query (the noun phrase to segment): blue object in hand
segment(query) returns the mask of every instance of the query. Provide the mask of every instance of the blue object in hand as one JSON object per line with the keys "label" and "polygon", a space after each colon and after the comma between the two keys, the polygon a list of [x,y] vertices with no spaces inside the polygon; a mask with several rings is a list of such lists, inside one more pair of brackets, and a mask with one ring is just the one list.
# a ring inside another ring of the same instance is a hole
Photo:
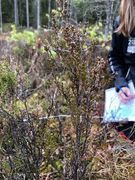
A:
{"label": "blue object in hand", "polygon": [[117,87],[120,92],[121,90],[123,94],[127,97],[129,96],[123,91],[123,90],[121,86],[119,86]]}

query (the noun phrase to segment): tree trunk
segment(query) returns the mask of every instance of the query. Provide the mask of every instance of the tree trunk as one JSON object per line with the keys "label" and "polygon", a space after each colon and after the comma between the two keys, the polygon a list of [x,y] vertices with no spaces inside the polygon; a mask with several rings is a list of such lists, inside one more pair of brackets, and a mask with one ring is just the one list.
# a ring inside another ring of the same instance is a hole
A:
{"label": "tree trunk", "polygon": [[41,28],[40,27],[40,0],[37,0],[37,29]]}
{"label": "tree trunk", "polygon": [[86,21],[86,15],[88,10],[87,9],[86,7],[85,9],[85,0],[82,1],[83,5],[82,9],[83,15],[83,23],[87,22]]}
{"label": "tree trunk", "polygon": [[50,28],[51,24],[51,0],[48,0],[48,28]]}
{"label": "tree trunk", "polygon": [[14,0],[14,16],[16,28],[19,24],[19,20],[18,11],[18,0]]}
{"label": "tree trunk", "polygon": [[2,33],[2,7],[1,0],[0,1],[0,33]]}
{"label": "tree trunk", "polygon": [[113,8],[114,1],[110,0],[109,0],[105,3],[107,3],[106,6],[106,17],[105,32],[105,41],[108,41],[108,38],[112,23]]}
{"label": "tree trunk", "polygon": [[27,28],[29,28],[29,0],[26,0],[26,12],[27,24]]}

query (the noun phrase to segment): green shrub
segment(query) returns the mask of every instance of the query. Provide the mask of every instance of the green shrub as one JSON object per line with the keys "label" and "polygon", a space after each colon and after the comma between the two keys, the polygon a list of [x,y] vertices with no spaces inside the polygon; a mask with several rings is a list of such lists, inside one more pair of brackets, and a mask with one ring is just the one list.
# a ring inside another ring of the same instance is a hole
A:
{"label": "green shrub", "polygon": [[14,87],[16,83],[16,76],[15,74],[11,69],[10,65],[7,63],[4,62],[0,63],[0,96],[2,96],[8,92],[12,90],[13,90]]}
{"label": "green shrub", "polygon": [[[99,42],[104,42],[105,40],[105,35],[103,31],[104,28],[102,23],[98,23],[93,25],[92,25],[86,28],[86,32],[87,32],[90,39],[95,41],[95,40]],[[109,40],[111,38],[110,34],[109,36]]]}
{"label": "green shrub", "polygon": [[9,40],[18,42],[19,41],[23,42],[29,45],[34,45],[34,44],[36,41],[37,34],[38,33],[27,30],[25,30],[21,32],[17,32],[16,28],[13,24],[12,26],[12,29],[10,39]]}

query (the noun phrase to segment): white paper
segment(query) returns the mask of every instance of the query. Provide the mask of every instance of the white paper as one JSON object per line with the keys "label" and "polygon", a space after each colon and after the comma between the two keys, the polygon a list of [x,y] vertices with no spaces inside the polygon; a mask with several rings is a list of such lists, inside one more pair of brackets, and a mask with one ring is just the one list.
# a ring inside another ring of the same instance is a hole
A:
{"label": "white paper", "polygon": [[[110,88],[105,91],[105,110],[103,120],[103,122],[112,122],[129,121],[135,121],[135,99],[131,100],[127,103],[125,104],[121,102],[120,101],[118,97],[118,93],[116,92],[115,88]],[[130,90],[134,95],[135,93],[135,89],[132,81],[130,81],[128,85],[129,85]]]}

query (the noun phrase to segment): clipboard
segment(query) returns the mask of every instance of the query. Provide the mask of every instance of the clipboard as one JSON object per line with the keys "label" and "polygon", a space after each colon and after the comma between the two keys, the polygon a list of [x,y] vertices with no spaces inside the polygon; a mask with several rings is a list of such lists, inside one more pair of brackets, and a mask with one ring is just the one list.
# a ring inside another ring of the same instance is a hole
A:
{"label": "clipboard", "polygon": [[[115,88],[112,88],[105,90],[105,105],[104,109],[103,122],[106,123],[117,122],[134,121],[135,123],[135,99],[130,100],[129,102],[125,104],[120,101],[118,97],[118,93],[116,92]],[[132,81],[129,81],[128,85],[132,93],[135,94],[135,88]]]}

